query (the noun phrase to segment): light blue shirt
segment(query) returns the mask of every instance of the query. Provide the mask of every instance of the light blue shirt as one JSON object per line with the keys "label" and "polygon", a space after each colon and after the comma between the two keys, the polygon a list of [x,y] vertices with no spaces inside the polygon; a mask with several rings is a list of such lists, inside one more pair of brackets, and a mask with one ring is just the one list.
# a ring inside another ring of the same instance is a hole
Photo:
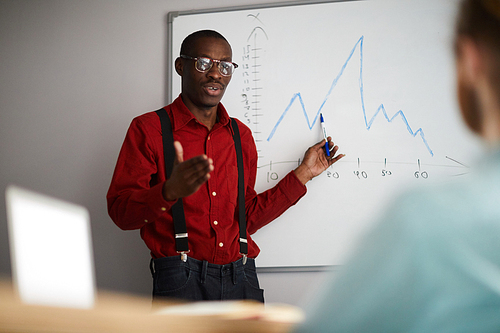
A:
{"label": "light blue shirt", "polygon": [[500,152],[498,151],[486,158],[470,177],[448,185],[409,193],[399,198],[376,227],[364,237],[352,258],[322,290],[314,305],[306,310],[306,322],[299,328],[300,332],[500,332]]}

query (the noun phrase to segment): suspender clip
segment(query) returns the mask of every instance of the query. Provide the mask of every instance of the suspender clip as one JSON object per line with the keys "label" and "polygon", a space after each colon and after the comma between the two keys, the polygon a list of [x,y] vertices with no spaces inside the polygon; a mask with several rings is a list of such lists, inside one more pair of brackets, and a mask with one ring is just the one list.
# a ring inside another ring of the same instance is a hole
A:
{"label": "suspender clip", "polygon": [[247,261],[248,247],[248,242],[246,238],[240,237],[239,242],[240,240],[240,253],[242,256],[242,261],[243,265],[245,265]]}
{"label": "suspender clip", "polygon": [[[177,253],[180,253],[180,257],[183,262],[187,262],[187,253],[191,251],[188,248],[187,237],[188,239],[188,233],[177,233],[175,234],[176,242],[176,248],[178,249]],[[187,249],[187,251],[182,251],[183,249]]]}
{"label": "suspender clip", "polygon": [[184,262],[188,261],[187,260],[187,252],[181,251],[183,252],[179,252],[180,254],[180,259]]}

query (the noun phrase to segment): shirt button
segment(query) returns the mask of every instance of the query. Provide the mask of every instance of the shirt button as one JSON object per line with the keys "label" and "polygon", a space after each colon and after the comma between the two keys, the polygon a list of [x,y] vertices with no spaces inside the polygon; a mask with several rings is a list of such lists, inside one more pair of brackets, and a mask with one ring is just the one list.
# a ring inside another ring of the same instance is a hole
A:
{"label": "shirt button", "polygon": [[213,223],[214,225],[218,225],[218,221],[214,221]]}
{"label": "shirt button", "polygon": [[217,195],[215,191],[211,193],[213,194],[211,195],[216,196]]}
{"label": "shirt button", "polygon": [[149,221],[146,219],[143,221],[147,223]]}
{"label": "shirt button", "polygon": [[164,211],[168,210],[164,207],[161,207],[162,212],[163,211]]}
{"label": "shirt button", "polygon": [[219,243],[219,247],[223,247],[224,244],[221,242]]}

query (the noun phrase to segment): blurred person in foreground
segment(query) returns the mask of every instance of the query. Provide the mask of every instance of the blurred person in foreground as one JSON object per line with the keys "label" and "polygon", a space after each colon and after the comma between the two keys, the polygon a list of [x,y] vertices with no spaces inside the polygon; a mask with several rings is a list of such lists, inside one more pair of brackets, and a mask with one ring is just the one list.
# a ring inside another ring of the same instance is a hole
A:
{"label": "blurred person in foreground", "polygon": [[468,127],[483,140],[489,151],[470,176],[455,183],[409,193],[398,199],[372,231],[367,234],[341,272],[322,291],[311,307],[307,309],[306,322],[296,331],[304,332],[500,332],[500,0],[466,0],[461,2],[456,28],[455,45],[458,97],[462,116]]}

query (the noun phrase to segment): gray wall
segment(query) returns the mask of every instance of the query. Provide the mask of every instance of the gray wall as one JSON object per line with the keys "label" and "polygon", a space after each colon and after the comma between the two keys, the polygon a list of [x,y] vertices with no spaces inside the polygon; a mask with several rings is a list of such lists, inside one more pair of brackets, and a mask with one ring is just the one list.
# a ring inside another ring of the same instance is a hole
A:
{"label": "gray wall", "polygon": [[[0,0],[0,194],[0,274],[9,279],[11,274],[4,198],[3,191],[11,183],[86,206],[91,213],[97,283],[99,288],[148,295],[151,290],[151,279],[149,271],[149,252],[140,238],[138,231],[120,231],[107,216],[105,196],[121,144],[131,119],[136,115],[159,108],[165,104],[166,38],[166,16],[168,12],[215,7],[234,6],[236,2],[232,0],[203,1],[199,0],[128,1],[124,0],[89,1],[50,1]],[[291,273],[261,273],[261,280],[268,302],[283,302],[300,305],[324,274],[316,272]],[[269,1],[245,0],[236,4],[241,5],[263,3]]]}

